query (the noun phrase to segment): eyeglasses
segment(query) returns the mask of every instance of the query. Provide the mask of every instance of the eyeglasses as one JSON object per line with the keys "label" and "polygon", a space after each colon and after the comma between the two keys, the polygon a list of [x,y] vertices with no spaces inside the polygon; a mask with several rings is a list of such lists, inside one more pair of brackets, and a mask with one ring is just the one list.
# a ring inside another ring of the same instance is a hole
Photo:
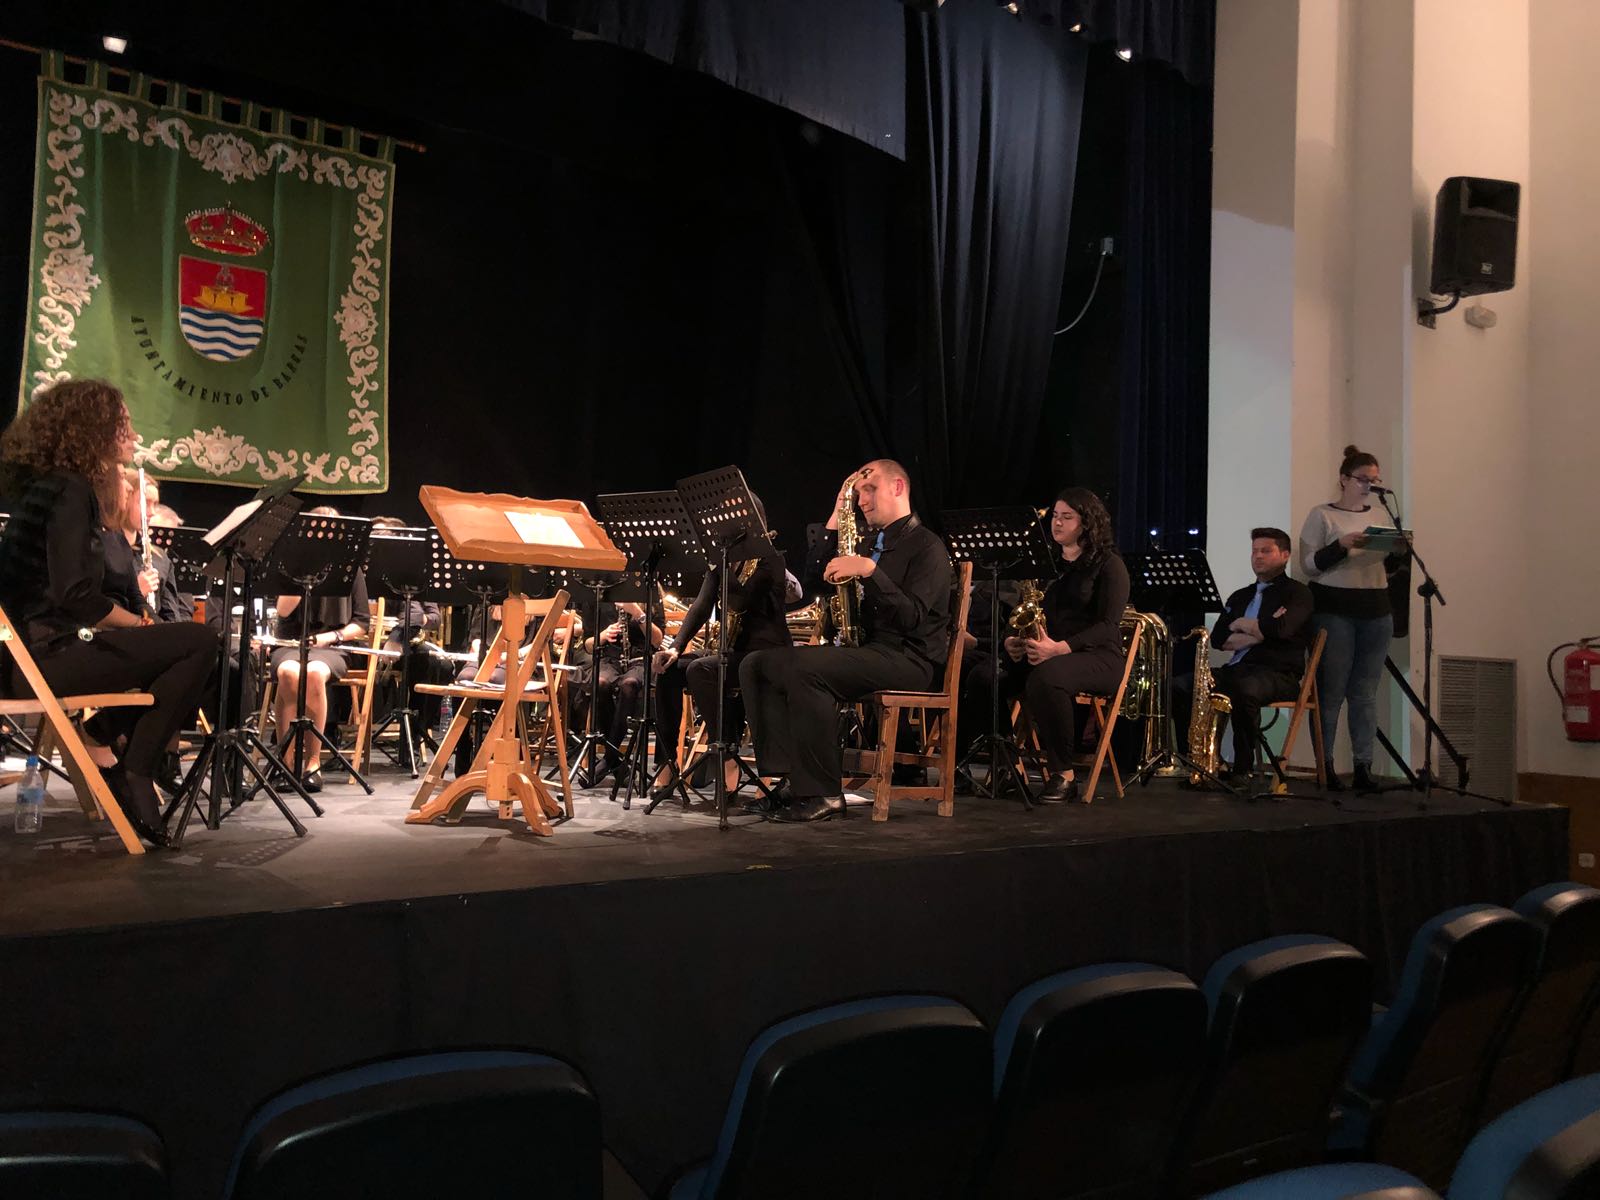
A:
{"label": "eyeglasses", "polygon": [[1353,474],[1348,477],[1368,485],[1379,484],[1383,482],[1381,475],[1376,474],[1368,475]]}

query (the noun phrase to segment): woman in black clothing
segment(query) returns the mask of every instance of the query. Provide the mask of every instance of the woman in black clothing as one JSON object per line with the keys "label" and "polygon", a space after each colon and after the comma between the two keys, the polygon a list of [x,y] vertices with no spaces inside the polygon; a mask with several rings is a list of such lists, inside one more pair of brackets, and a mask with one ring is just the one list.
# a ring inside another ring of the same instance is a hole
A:
{"label": "woman in black clothing", "polygon": [[[349,668],[347,655],[335,648],[338,642],[365,637],[370,630],[371,618],[364,572],[356,571],[349,596],[315,598],[311,601],[309,650],[307,655],[305,712],[319,732],[325,728],[328,703],[327,685],[343,679]],[[270,669],[275,681],[274,712],[279,738],[298,714],[299,678],[299,651],[297,645],[277,647],[271,656]],[[301,595],[279,595],[276,601],[277,637],[298,644],[306,615],[301,609]],[[322,790],[320,767],[321,744],[312,733],[302,734],[302,785],[308,793]],[[337,510],[327,505],[308,510],[308,515],[339,516]],[[293,767],[293,746],[282,747],[282,757]]]}
{"label": "woman in black clothing", "polygon": [[[654,795],[666,794],[673,781],[672,767],[683,710],[683,695],[686,687],[700,713],[709,721],[708,742],[720,740],[719,724],[712,718],[717,706],[718,655],[684,650],[706,624],[722,592],[717,569],[708,571],[675,636],[671,647],[658,652],[655,659],[658,723],[655,756],[657,770]],[[745,655],[754,650],[792,646],[792,637],[785,619],[786,568],[781,554],[768,537],[761,544],[757,558],[730,564],[729,607],[737,616],[738,630],[730,650],[724,696],[726,702],[723,715],[736,746],[742,737],[746,714],[738,690],[738,669]],[[725,786],[730,792],[737,790],[740,782],[737,756],[725,762]],[[758,513],[765,522],[764,511],[756,500]]]}
{"label": "woman in black clothing", "polygon": [[1050,518],[1052,540],[1060,547],[1061,570],[1044,594],[1046,636],[1034,640],[1011,636],[1004,643],[1013,675],[1022,674],[1025,703],[1046,756],[1050,778],[1039,799],[1046,802],[1079,800],[1079,792],[1071,764],[1077,741],[1075,697],[1081,693],[1111,695],[1117,688],[1125,657],[1120,625],[1130,591],[1128,571],[1116,550],[1109,514],[1099,498],[1085,488],[1067,488],[1056,498]]}
{"label": "woman in black clothing", "polygon": [[[0,438],[0,492],[11,498],[11,517],[0,540],[0,603],[23,636],[47,683],[58,694],[142,689],[155,697],[150,708],[121,710],[116,721],[97,721],[96,732],[109,743],[113,728],[127,733],[119,762],[103,771],[106,781],[139,836],[156,845],[166,845],[153,778],[167,744],[199,702],[217,656],[217,638],[208,628],[191,622],[142,626],[142,614],[106,594],[103,513],[114,511],[120,500],[119,465],[131,460],[136,440],[119,390],[98,379],[59,382],[35,397]],[[13,666],[7,683],[13,694],[26,694],[26,686]]]}

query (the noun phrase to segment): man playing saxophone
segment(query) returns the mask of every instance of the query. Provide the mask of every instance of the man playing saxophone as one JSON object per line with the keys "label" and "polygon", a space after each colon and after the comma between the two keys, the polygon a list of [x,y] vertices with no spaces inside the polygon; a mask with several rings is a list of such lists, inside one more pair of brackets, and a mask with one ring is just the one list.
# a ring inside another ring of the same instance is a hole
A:
{"label": "man playing saxophone", "polygon": [[[1256,769],[1261,707],[1275,701],[1296,699],[1301,681],[1311,634],[1312,594],[1307,586],[1285,574],[1291,553],[1290,535],[1280,529],[1262,526],[1251,531],[1251,565],[1256,581],[1230,595],[1209,639],[1215,649],[1231,653],[1225,665],[1213,668],[1213,690],[1229,698],[1234,739],[1233,773],[1245,777]],[[1180,747],[1187,745],[1194,690],[1193,674],[1173,677],[1173,712]]]}
{"label": "man playing saxophone", "polygon": [[[808,556],[805,582],[808,594],[860,581],[860,645],[785,647],[757,650],[743,659],[739,677],[754,736],[758,771],[765,776],[788,775],[788,803],[779,815],[785,820],[816,821],[843,811],[841,752],[837,733],[839,707],[883,690],[928,690],[936,685],[948,652],[951,563],[944,544],[912,511],[910,481],[902,465],[882,458],[869,463],[844,481],[834,508]],[[868,533],[858,554],[838,554],[839,516],[851,487]]]}

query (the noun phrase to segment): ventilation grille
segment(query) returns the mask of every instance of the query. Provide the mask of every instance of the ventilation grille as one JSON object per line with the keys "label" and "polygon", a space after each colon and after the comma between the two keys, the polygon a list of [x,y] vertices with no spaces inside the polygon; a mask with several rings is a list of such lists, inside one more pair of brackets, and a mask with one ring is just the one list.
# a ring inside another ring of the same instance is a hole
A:
{"label": "ventilation grille", "polygon": [[[1516,763],[1516,662],[1512,660],[1457,656],[1439,656],[1437,720],[1456,749],[1468,759],[1470,790],[1506,800],[1515,799]],[[1441,753],[1436,770],[1442,783],[1455,783],[1453,765]]]}

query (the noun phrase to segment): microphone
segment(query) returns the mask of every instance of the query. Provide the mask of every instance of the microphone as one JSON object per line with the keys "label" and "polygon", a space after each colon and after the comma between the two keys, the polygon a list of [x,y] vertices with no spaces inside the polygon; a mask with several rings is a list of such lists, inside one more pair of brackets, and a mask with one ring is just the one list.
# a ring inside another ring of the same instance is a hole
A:
{"label": "microphone", "polygon": [[1394,494],[1392,489],[1374,484],[1375,485],[1368,485],[1369,492],[1382,496],[1386,496]]}

